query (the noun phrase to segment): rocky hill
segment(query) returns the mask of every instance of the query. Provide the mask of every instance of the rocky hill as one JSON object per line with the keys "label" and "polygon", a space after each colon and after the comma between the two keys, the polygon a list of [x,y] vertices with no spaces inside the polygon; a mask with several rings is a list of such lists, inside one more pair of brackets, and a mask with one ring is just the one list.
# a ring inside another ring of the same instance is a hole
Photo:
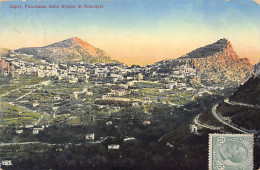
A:
{"label": "rocky hill", "polygon": [[255,105],[256,105],[260,106],[260,75],[256,76],[254,76],[250,78],[247,82],[239,87],[238,90],[233,93],[234,94],[230,96],[230,100],[232,101],[244,103]]}
{"label": "rocky hill", "polygon": [[[224,51],[227,47],[227,46],[231,47],[231,46],[230,42],[226,39],[221,39],[216,42],[212,44],[208,45],[207,45],[204,47],[199,48],[189,53],[184,56],[180,57],[181,58],[203,58],[211,56],[216,54],[217,53]],[[237,55],[234,56],[237,57]]]}
{"label": "rocky hill", "polygon": [[239,127],[243,127],[249,130],[260,130],[260,123],[259,125],[260,117],[260,76],[252,76],[246,83],[242,85],[230,96],[229,101],[230,102],[225,102],[219,103],[219,105],[217,108],[217,112],[223,116],[231,120],[232,123]]}
{"label": "rocky hill", "polygon": [[74,37],[53,44],[42,47],[38,47],[22,48],[14,51],[24,54],[31,55],[33,55],[35,58],[44,59],[50,62],[63,62],[70,63],[77,62],[81,61],[89,63],[95,63],[99,62],[106,63],[114,62],[105,52],[78,38]]}
{"label": "rocky hill", "polygon": [[159,73],[167,73],[171,75],[175,74],[178,70],[182,72],[186,76],[195,74],[196,79],[198,79],[205,84],[209,83],[212,84],[222,84],[220,83],[233,84],[231,83],[241,84],[247,80],[251,73],[252,66],[247,58],[239,58],[239,57],[234,50],[231,44],[231,42],[226,39],[221,39],[216,42],[212,44],[197,49],[177,59],[171,60],[164,60],[152,66],[158,69],[154,69]]}

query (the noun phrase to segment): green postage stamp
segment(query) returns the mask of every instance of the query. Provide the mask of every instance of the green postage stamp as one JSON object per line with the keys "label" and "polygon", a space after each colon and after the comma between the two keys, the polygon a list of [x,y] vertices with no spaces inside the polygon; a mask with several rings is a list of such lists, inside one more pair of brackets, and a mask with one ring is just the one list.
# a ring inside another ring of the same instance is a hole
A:
{"label": "green postage stamp", "polygon": [[254,138],[253,134],[210,134],[209,137],[209,170],[253,170],[253,142],[254,142],[253,138]]}

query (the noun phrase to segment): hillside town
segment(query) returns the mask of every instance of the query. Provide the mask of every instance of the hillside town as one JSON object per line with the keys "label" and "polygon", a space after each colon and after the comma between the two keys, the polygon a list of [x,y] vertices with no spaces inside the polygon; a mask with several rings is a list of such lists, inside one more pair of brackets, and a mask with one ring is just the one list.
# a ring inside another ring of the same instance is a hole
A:
{"label": "hillside town", "polygon": [[12,51],[8,57],[2,57],[0,65],[1,71],[0,75],[7,76],[16,77],[25,75],[39,77],[48,77],[54,79],[62,80],[66,80],[70,83],[76,83],[84,81],[88,83],[88,80],[95,80],[97,84],[109,85],[113,85],[118,84],[122,87],[127,89],[128,87],[133,85],[136,81],[156,81],[164,83],[165,88],[161,90],[172,89],[175,87],[179,88],[183,88],[189,91],[196,90],[192,87],[201,87],[200,92],[204,89],[216,89],[223,89],[226,84],[218,85],[207,85],[202,83],[200,79],[199,71],[193,66],[186,62],[182,59],[174,61],[176,62],[183,63],[174,67],[168,72],[162,72],[154,69],[171,62],[171,60],[165,60],[161,63],[156,64],[156,66],[150,65],[143,67],[137,66],[133,66],[129,67],[123,64],[119,63],[96,63],[90,64],[82,62],[78,62],[74,64],[58,63],[50,63],[45,60],[40,60],[40,63],[28,62],[26,60],[27,57],[34,57],[26,54],[22,54]]}
{"label": "hillside town", "polygon": [[[2,109],[0,121],[0,135],[5,137],[0,141],[3,148],[24,145],[14,159],[10,154],[0,154],[1,160],[0,167],[15,167],[24,164],[25,160],[21,159],[30,147],[37,147],[36,151],[42,152],[48,160],[47,152],[61,154],[85,145],[91,149],[98,148],[93,154],[97,156],[106,154],[102,161],[103,165],[111,154],[118,159],[121,159],[126,150],[133,150],[132,145],[140,149],[147,143],[150,144],[141,152],[146,152],[150,145],[160,145],[166,141],[165,146],[176,151],[174,144],[167,138],[185,122],[185,129],[178,129],[182,134],[183,130],[190,135],[202,136],[203,128],[218,131],[223,131],[223,127],[217,127],[199,122],[199,117],[192,118],[204,111],[209,107],[228,96],[248,78],[253,75],[257,75],[259,71],[257,65],[252,68],[251,64],[246,61],[233,57],[233,66],[228,67],[220,66],[227,64],[224,46],[217,54],[210,55],[207,59],[201,58],[187,58],[183,57],[176,59],[164,60],[150,65],[142,66],[136,65],[128,66],[117,61],[101,62],[93,62],[75,61],[71,62],[51,61],[32,54],[22,53],[18,50],[12,50],[6,55],[2,56],[0,60],[1,90],[0,106]],[[97,159],[92,159],[87,165],[93,164],[97,165]],[[209,59],[219,61],[217,65]],[[34,162],[38,162],[40,158],[36,156]],[[229,43],[225,39],[220,42]],[[208,67],[200,67],[204,64]],[[56,42],[55,47],[60,45]],[[192,53],[196,54],[196,50]]]}

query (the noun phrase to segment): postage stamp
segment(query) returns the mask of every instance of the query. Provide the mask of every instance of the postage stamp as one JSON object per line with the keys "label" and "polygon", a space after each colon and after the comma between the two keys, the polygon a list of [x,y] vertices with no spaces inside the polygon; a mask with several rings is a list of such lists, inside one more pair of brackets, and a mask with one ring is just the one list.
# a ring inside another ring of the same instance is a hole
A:
{"label": "postage stamp", "polygon": [[254,138],[253,134],[210,134],[209,137],[209,170],[253,170],[253,146]]}

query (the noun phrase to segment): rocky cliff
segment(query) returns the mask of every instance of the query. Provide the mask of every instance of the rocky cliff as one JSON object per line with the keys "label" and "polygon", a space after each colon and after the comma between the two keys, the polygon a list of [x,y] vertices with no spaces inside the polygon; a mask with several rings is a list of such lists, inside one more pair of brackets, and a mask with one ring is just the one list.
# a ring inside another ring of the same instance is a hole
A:
{"label": "rocky cliff", "polygon": [[196,76],[200,78],[203,82],[217,83],[228,82],[241,83],[245,82],[251,74],[252,66],[247,58],[239,58],[239,57],[234,50],[230,42],[226,39],[221,39],[216,42],[212,44],[197,49],[177,59],[173,60],[167,60],[157,63],[157,66],[160,68],[157,70],[164,70],[164,72],[172,73],[171,71],[181,67],[182,65],[184,69],[193,68],[196,72]]}

